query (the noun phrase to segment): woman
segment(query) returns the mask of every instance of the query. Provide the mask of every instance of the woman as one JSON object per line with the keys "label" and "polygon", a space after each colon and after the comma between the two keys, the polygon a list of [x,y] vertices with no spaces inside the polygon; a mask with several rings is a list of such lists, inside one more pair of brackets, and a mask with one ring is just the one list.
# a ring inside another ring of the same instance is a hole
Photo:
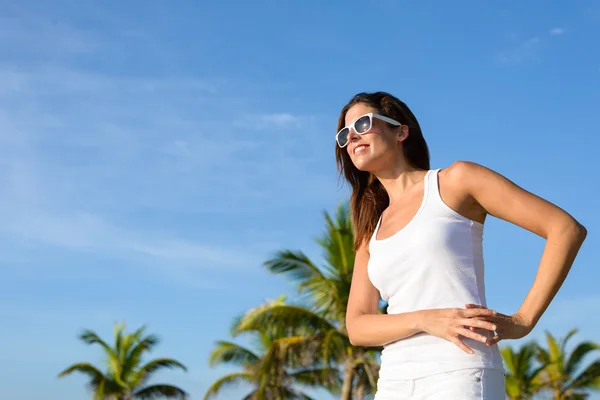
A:
{"label": "woman", "polygon": [[[585,228],[560,208],[524,190],[494,171],[470,162],[456,162],[443,170],[431,170],[428,148],[416,118],[405,104],[387,92],[357,94],[342,110],[338,124],[336,155],[338,166],[352,187],[351,212],[355,228],[356,259],[346,317],[347,329],[351,343],[358,346],[384,346],[375,400],[419,399],[466,400],[481,399],[498,400],[506,398],[502,360],[497,345],[500,340],[522,338],[531,331],[555,295],[565,278],[586,235]],[[547,239],[536,278],[520,309],[514,315],[505,315],[486,307],[482,250],[483,223],[488,214],[513,223]],[[378,313],[379,297],[388,302],[387,314]]]}

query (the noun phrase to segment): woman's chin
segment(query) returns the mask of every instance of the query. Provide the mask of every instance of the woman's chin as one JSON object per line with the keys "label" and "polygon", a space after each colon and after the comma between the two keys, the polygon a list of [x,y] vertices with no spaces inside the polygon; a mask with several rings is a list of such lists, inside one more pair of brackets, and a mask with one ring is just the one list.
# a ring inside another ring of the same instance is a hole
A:
{"label": "woman's chin", "polygon": [[353,161],[354,165],[358,170],[366,172],[371,172],[375,169],[374,166],[373,160],[368,159],[364,158],[359,158]]}

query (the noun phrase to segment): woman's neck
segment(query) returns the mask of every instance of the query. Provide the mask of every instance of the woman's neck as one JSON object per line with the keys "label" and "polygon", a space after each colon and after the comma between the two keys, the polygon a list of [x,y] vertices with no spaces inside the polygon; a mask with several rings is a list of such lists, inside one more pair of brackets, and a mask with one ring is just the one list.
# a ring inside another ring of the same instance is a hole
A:
{"label": "woman's neck", "polygon": [[408,190],[423,180],[423,178],[425,171],[413,167],[406,164],[404,165],[400,165],[385,171],[378,171],[375,175],[387,192],[390,200],[390,205],[402,197],[405,193]]}

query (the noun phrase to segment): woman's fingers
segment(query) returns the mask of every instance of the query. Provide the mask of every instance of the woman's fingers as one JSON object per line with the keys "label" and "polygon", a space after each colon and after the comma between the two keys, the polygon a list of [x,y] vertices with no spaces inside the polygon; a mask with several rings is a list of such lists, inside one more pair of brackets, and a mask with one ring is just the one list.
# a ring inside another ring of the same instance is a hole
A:
{"label": "woman's fingers", "polygon": [[447,339],[456,345],[464,351],[469,354],[473,354],[474,353],[472,349],[465,345],[458,337],[454,336],[453,336]]}
{"label": "woman's fingers", "polygon": [[487,343],[489,339],[487,337],[477,333],[471,331],[467,329],[460,329],[459,328],[458,333],[463,336],[480,342]]}
{"label": "woman's fingers", "polygon": [[498,335],[496,335],[493,337],[485,343],[489,346],[491,346],[498,343],[501,339],[502,338]]}
{"label": "woman's fingers", "polygon": [[489,309],[485,308],[471,308],[473,309],[469,309],[463,310],[462,315],[467,318],[488,317],[492,317],[498,315],[498,313],[494,310]]}
{"label": "woman's fingers", "polygon": [[460,321],[460,325],[471,328],[475,328],[484,329],[494,332],[497,328],[497,325],[489,321],[477,319],[469,318],[467,318]]}
{"label": "woman's fingers", "polygon": [[466,304],[465,306],[467,310],[489,310],[493,312],[494,313],[490,315],[486,314],[484,314],[481,316],[491,317],[490,320],[499,320],[508,319],[511,317],[510,316],[491,310],[486,307],[480,305],[474,304]]}

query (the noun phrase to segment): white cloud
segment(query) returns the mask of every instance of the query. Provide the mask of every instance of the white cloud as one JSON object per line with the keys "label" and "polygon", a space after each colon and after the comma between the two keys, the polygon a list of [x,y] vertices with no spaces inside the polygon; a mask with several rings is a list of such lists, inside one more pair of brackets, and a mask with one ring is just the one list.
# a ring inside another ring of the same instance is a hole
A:
{"label": "white cloud", "polygon": [[298,124],[301,120],[300,118],[289,113],[276,113],[272,114],[267,114],[259,116],[259,120],[260,120],[268,124],[273,124],[279,126],[287,126],[294,125]]}
{"label": "white cloud", "polygon": [[249,251],[233,247],[225,248],[205,243],[195,243],[182,238],[170,237],[161,232],[142,232],[132,228],[125,228],[113,225],[100,216],[83,212],[74,212],[61,214],[65,211],[51,211],[43,212],[33,209],[27,209],[27,213],[11,213],[14,209],[2,214],[5,222],[0,231],[8,236],[16,236],[27,241],[31,244],[39,244],[55,246],[71,251],[106,253],[122,258],[135,258],[170,267],[188,265],[200,268],[227,267],[247,267],[252,261],[259,262],[258,258]]}
{"label": "white cloud", "polygon": [[242,127],[251,130],[285,130],[306,128],[316,121],[314,117],[298,115],[286,112],[282,112],[280,113],[250,114],[243,117],[239,120],[235,121],[235,126]]}
{"label": "white cloud", "polygon": [[[509,38],[512,44],[503,50],[496,53],[495,58],[498,63],[507,65],[518,64],[527,61],[533,60],[537,58],[540,52],[548,43],[537,36],[533,36],[528,38],[523,38],[516,34],[511,34]],[[565,29],[560,27],[556,27],[548,31],[550,36],[557,36],[565,33]]]}
{"label": "white cloud", "polygon": [[537,37],[532,37],[527,39],[521,39],[515,38],[515,43],[510,47],[501,52],[496,55],[496,60],[502,64],[517,64],[536,57],[538,50],[542,43],[542,41]]}
{"label": "white cloud", "polygon": [[[33,64],[25,68],[17,63],[0,65],[0,190],[4,194],[0,198],[0,239],[23,250],[32,246],[51,246],[69,251],[98,253],[162,265],[243,266],[260,261],[251,248],[222,246],[215,240],[197,235],[189,224],[215,224],[214,229],[219,231],[218,215],[233,215],[270,205],[273,210],[324,201],[310,194],[335,185],[333,168],[330,179],[309,168],[316,150],[298,151],[300,143],[316,132],[284,136],[276,134],[282,129],[296,130],[315,122],[314,118],[297,116],[289,113],[256,113],[240,111],[241,117],[231,120],[228,88],[222,82],[192,78],[170,78],[160,77],[128,78],[51,64]],[[243,116],[262,127],[259,132],[234,122],[244,120]],[[1,256],[3,260],[28,260],[12,252]]]}
{"label": "white cloud", "polygon": [[115,58],[120,52],[129,57],[144,43],[143,55],[156,60],[168,60],[171,51],[128,22],[100,34],[91,23],[82,29],[53,21],[41,4],[37,9],[23,9],[22,3],[17,3],[0,18],[0,106],[0,236],[3,264],[19,265],[44,258],[47,251],[98,255],[165,267],[170,274],[176,266],[214,267],[254,266],[273,239],[266,231],[260,239],[236,232],[242,243],[236,246],[225,240],[229,227],[221,223],[269,207],[271,212],[314,204],[322,204],[324,197],[312,195],[335,187],[335,169],[320,171],[313,166],[322,146],[299,149],[307,139],[323,140],[314,117],[287,112],[271,112],[256,104],[254,93],[243,92],[245,85],[218,77],[179,74],[166,76],[159,69],[145,68],[143,74],[128,68],[103,71],[100,63],[89,63],[89,59]]}

